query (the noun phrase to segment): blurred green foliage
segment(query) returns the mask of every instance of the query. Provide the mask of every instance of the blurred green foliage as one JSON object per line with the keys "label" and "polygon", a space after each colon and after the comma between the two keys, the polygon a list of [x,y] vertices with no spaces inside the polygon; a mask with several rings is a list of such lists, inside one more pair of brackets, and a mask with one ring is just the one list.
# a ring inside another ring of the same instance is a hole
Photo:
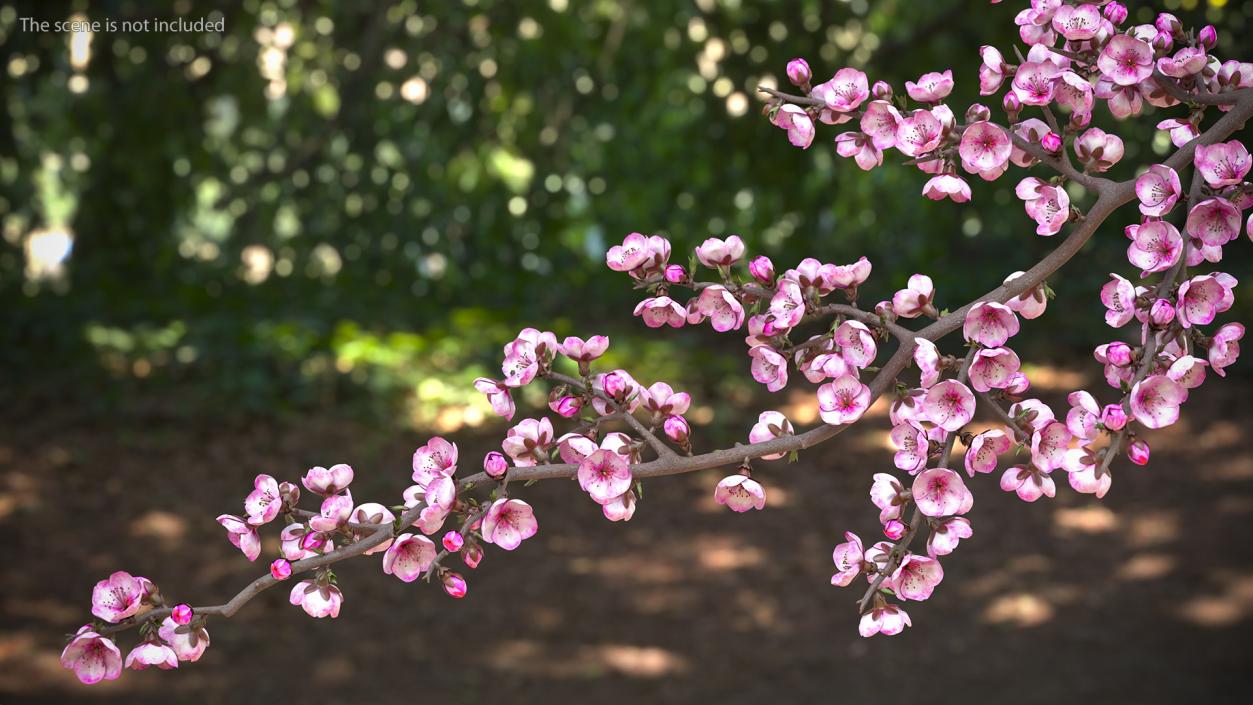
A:
{"label": "blurred green foliage", "polygon": [[[780,81],[787,59],[805,55],[821,78],[850,63],[898,87],[926,70],[955,69],[954,107],[977,100],[978,45],[1013,45],[1015,2],[992,6],[982,0],[710,0],[378,1],[286,0],[198,1],[81,0],[4,3],[0,8],[4,111],[0,119],[0,284],[6,344],[0,353],[9,381],[82,390],[106,402],[141,386],[191,383],[207,399],[257,411],[280,405],[333,404],[365,394],[426,423],[445,405],[483,411],[468,382],[498,365],[499,346],[526,324],[565,333],[611,333],[619,360],[656,378],[692,375],[736,399],[744,390],[739,338],[712,352],[707,332],[653,333],[629,315],[638,294],[603,266],[603,250],[633,230],[668,234],[680,250],[712,235],[739,234],[783,269],[807,255],[844,263],[866,253],[876,268],[865,297],[885,297],[915,270],[935,274],[942,304],[956,304],[997,285],[1008,272],[1028,267],[1055,243],[1035,236],[1012,191],[1013,179],[976,184],[969,204],[933,203],[918,196],[925,177],[912,168],[889,164],[868,174],[834,155],[827,130],[809,151],[796,150],[761,116],[755,86]],[[1063,310],[1026,329],[1041,354],[1066,354],[1106,336],[1093,294],[1108,272],[1127,270],[1117,215],[1074,265],[1052,281]],[[224,21],[224,33],[116,32],[82,36],[22,31],[21,17],[53,20],[205,18]],[[1242,59],[1253,0],[1163,0],[1161,8],[1219,26],[1224,51]],[[1129,144],[1118,178],[1168,150],[1149,118],[1113,127]],[[31,271],[31,250],[60,253],[69,236],[73,249],[56,272]],[[1234,247],[1228,270],[1249,273],[1248,247]],[[1132,18],[1151,22],[1152,10],[1137,2]],[[1246,289],[1240,313],[1253,309]]]}

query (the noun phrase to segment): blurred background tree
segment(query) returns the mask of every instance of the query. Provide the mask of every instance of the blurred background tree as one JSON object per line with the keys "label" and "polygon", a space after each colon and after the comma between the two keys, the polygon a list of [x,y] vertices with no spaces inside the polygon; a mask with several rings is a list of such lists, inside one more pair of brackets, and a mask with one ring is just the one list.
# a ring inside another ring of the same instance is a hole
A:
{"label": "blurred background tree", "polygon": [[[3,384],[108,410],[139,392],[175,411],[225,407],[249,411],[345,404],[449,429],[485,418],[470,380],[497,370],[499,346],[524,325],[614,336],[616,358],[653,378],[676,377],[734,401],[751,392],[737,336],[709,346],[707,331],[651,332],[629,314],[637,294],[603,265],[603,251],[631,231],[667,234],[678,249],[737,232],[783,270],[808,254],[841,264],[867,254],[876,268],[864,298],[884,298],[915,270],[936,274],[942,303],[956,304],[997,285],[1006,273],[1027,267],[1056,243],[1034,235],[1008,180],[975,184],[970,204],[933,203],[918,196],[925,177],[913,168],[890,164],[867,174],[835,155],[828,134],[807,151],[796,150],[761,115],[756,85],[779,85],[787,59],[804,55],[820,79],[849,64],[898,87],[926,70],[954,69],[954,107],[977,101],[978,44],[1013,45],[1012,9],[978,0],[778,0],[576,0],[455,2],[290,0],[192,1],[78,0],[0,4],[0,45],[4,108],[0,123],[0,296],[4,302]],[[1035,357],[1072,358],[1109,337],[1092,294],[1110,271],[1126,269],[1121,221],[1135,217],[1130,209],[1107,225],[1076,263],[1051,282],[1061,296],[1054,315],[1024,330]],[[39,33],[21,30],[20,18],[222,20],[222,32]],[[1222,55],[1240,59],[1253,0],[1162,0],[1162,9],[1219,26]],[[1117,178],[1167,152],[1169,141],[1144,118],[1114,127],[1129,145]],[[1247,279],[1250,248],[1235,247],[1226,269]],[[1248,320],[1253,300],[1242,286],[1237,314]],[[1132,4],[1132,22],[1151,22],[1151,8]]]}

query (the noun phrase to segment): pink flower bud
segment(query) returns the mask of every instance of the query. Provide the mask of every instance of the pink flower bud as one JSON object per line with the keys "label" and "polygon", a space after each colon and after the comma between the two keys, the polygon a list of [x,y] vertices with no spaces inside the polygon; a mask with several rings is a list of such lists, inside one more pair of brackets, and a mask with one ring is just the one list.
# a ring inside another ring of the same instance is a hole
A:
{"label": "pink flower bud", "polygon": [[1071,129],[1077,131],[1085,129],[1090,125],[1092,117],[1092,112],[1075,112],[1071,114],[1069,124]]}
{"label": "pink flower bud", "polygon": [[1130,444],[1127,451],[1128,458],[1134,463],[1142,466],[1148,464],[1150,457],[1150,447],[1145,441],[1138,439]]}
{"label": "pink flower bud", "polygon": [[804,87],[808,85],[812,77],[812,73],[810,67],[805,59],[801,58],[796,58],[789,61],[786,68],[786,73],[791,83],[799,87]]}
{"label": "pink flower bud", "polygon": [[1015,93],[1011,92],[1007,92],[1004,97],[1001,105],[1009,117],[1010,122],[1017,122],[1019,114],[1021,111],[1021,101]]}
{"label": "pink flower bud", "polygon": [[1026,392],[1030,387],[1030,381],[1028,377],[1025,373],[1019,371],[1011,375],[1006,391],[1012,394],[1018,395]]}
{"label": "pink flower bud", "polygon": [[1211,24],[1201,29],[1198,35],[1198,43],[1207,51],[1213,48],[1216,44],[1218,40],[1216,27]]}
{"label": "pink flower bud", "polygon": [[991,116],[991,110],[985,105],[979,103],[975,103],[970,105],[965,114],[965,118],[968,123],[972,123],[989,120]]}
{"label": "pink flower bud", "polygon": [[683,283],[687,278],[686,270],[681,265],[673,264],[665,266],[664,273],[664,279],[673,284]]}
{"label": "pink flower bud", "polygon": [[1050,153],[1055,154],[1061,151],[1063,144],[1061,136],[1054,132],[1050,131],[1041,138],[1041,145],[1044,150]]}
{"label": "pink flower bud", "polygon": [[1182,24],[1178,18],[1172,14],[1163,12],[1158,14],[1155,20],[1154,25],[1160,33],[1169,35],[1173,37],[1179,36],[1182,32]]}
{"label": "pink flower bud", "polygon": [[509,468],[508,463],[502,453],[495,451],[491,451],[485,457],[483,463],[484,471],[495,480],[504,477]]}
{"label": "pink flower bud", "polygon": [[1121,404],[1113,403],[1105,406],[1102,411],[1101,422],[1108,430],[1117,431],[1125,427],[1128,419],[1125,410]]}
{"label": "pink flower bud", "polygon": [[477,544],[473,544],[465,547],[461,553],[461,557],[466,566],[472,569],[476,569],[480,563],[484,555],[481,547]]}
{"label": "pink flower bud", "polygon": [[442,579],[443,587],[446,593],[453,598],[460,599],[466,595],[467,589],[467,584],[465,580],[461,575],[454,572],[447,572]]}
{"label": "pink flower bud", "polygon": [[758,256],[749,263],[749,273],[759,282],[766,285],[770,285],[774,283],[775,271],[772,261],[766,256]]}
{"label": "pink flower bud", "polygon": [[582,401],[578,397],[570,396],[566,396],[559,399],[554,405],[550,405],[554,411],[563,417],[567,418],[571,418],[577,415],[583,406]]}
{"label": "pink flower bud", "polygon": [[681,443],[687,440],[690,434],[690,427],[682,415],[670,415],[665,420],[663,424],[663,429],[666,436],[677,443]]}
{"label": "pink flower bud", "polygon": [[628,378],[618,371],[614,371],[607,374],[603,380],[603,389],[605,393],[612,398],[617,399],[621,399],[625,394],[629,385]]}
{"label": "pink flower bud", "polygon": [[447,551],[452,552],[460,551],[464,543],[464,539],[460,533],[454,530],[450,530],[443,535],[442,540],[442,544]]}
{"label": "pink flower bud", "polygon": [[186,625],[191,622],[194,614],[192,607],[184,603],[175,606],[171,612],[171,618],[177,625]]}
{"label": "pink flower bud", "polygon": [[290,506],[294,506],[298,503],[300,496],[300,490],[298,486],[289,482],[283,482],[279,484],[279,494],[283,501]]}
{"label": "pink flower bud", "polygon": [[901,521],[893,519],[884,524],[883,532],[886,537],[892,540],[899,540],[906,533],[906,527]]}
{"label": "pink flower bud", "polygon": [[876,81],[871,88],[871,92],[875,100],[879,100],[890,101],[893,97],[893,90],[890,84],[883,81]]}
{"label": "pink flower bud", "polygon": [[1168,52],[1172,49],[1174,42],[1171,34],[1167,32],[1159,32],[1153,40],[1151,44],[1156,54],[1163,54]]}
{"label": "pink flower bud", "polygon": [[279,581],[285,580],[291,576],[292,572],[291,565],[287,560],[280,558],[272,562],[270,566],[270,572],[273,578]]}
{"label": "pink flower bud", "polygon": [[1128,16],[1128,11],[1125,5],[1120,2],[1112,2],[1104,7],[1103,13],[1106,19],[1116,26],[1120,25],[1125,22]]}
{"label": "pink flower bud", "polygon": [[1132,360],[1132,350],[1130,346],[1123,342],[1116,342],[1109,344],[1105,355],[1110,364],[1117,366],[1125,366],[1130,364]]}
{"label": "pink flower bud", "polygon": [[1160,326],[1165,326],[1175,319],[1175,310],[1170,301],[1163,299],[1157,299],[1153,303],[1150,309],[1149,317],[1153,324]]}

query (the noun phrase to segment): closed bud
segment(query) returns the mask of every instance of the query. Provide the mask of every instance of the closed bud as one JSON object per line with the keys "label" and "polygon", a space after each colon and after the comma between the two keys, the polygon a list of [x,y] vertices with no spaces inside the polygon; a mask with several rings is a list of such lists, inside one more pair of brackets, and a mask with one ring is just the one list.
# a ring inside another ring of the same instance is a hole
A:
{"label": "closed bud", "polygon": [[550,407],[555,412],[565,418],[571,418],[577,415],[582,407],[583,403],[580,398],[572,396],[563,396],[554,403],[550,403]]}
{"label": "closed bud", "polygon": [[1160,298],[1154,301],[1150,309],[1149,316],[1152,323],[1158,326],[1165,326],[1174,320],[1175,316],[1175,309],[1172,304],[1168,300]]}
{"label": "closed bud", "polygon": [[1118,26],[1125,22],[1128,16],[1128,11],[1126,6],[1120,2],[1111,2],[1104,7],[1103,12],[1106,19],[1110,21],[1113,25]]}
{"label": "closed bud", "polygon": [[192,607],[184,603],[177,605],[172,609],[170,617],[177,625],[185,625],[190,624],[194,615]]}
{"label": "closed bud", "polygon": [[987,106],[980,103],[973,103],[967,110],[965,114],[966,122],[970,123],[989,120],[991,116],[991,111]]}
{"label": "closed bud", "polygon": [[877,100],[881,100],[890,101],[893,97],[893,90],[890,84],[883,81],[876,81],[873,85],[871,91],[873,97]]}
{"label": "closed bud", "polygon": [[1113,403],[1105,406],[1102,411],[1101,418],[1101,423],[1108,429],[1112,431],[1118,431],[1125,427],[1128,420],[1125,410],[1121,404]]}
{"label": "closed bud", "polygon": [[1117,366],[1126,366],[1130,364],[1132,360],[1132,350],[1130,346],[1123,342],[1110,343],[1106,351],[1106,357],[1110,364]]}
{"label": "closed bud", "polygon": [[770,285],[774,283],[775,272],[773,263],[767,256],[758,256],[751,261],[749,265],[749,273],[759,282],[766,285]]}
{"label": "closed bud", "polygon": [[664,274],[664,278],[669,282],[673,284],[678,284],[684,282],[687,278],[686,270],[681,265],[673,264],[665,266]]}
{"label": "closed bud", "polygon": [[499,479],[504,477],[509,468],[508,463],[502,453],[495,451],[491,451],[485,457],[483,463],[483,469],[488,475],[494,479]]}
{"label": "closed bud", "polygon": [[666,436],[677,443],[683,443],[689,438],[690,432],[690,428],[684,417],[680,415],[670,415],[665,420],[663,424],[663,429]]}
{"label": "closed bud", "polygon": [[1021,109],[1021,101],[1015,93],[1011,92],[1007,92],[1002,101],[1002,106],[1009,118],[1010,122],[1017,122]]}
{"label": "closed bud", "polygon": [[292,573],[291,564],[286,560],[281,558],[272,562],[270,566],[270,571],[271,575],[275,580],[282,581],[290,577]]}
{"label": "closed bud", "polygon": [[289,482],[283,482],[279,484],[279,494],[283,502],[290,507],[297,506],[300,496],[300,490],[298,486]]}
{"label": "closed bud", "polygon": [[453,572],[448,572],[442,578],[443,587],[446,593],[453,598],[460,599],[466,596],[467,590],[467,584],[464,578],[460,574]]}
{"label": "closed bud", "polygon": [[791,83],[802,88],[807,87],[812,77],[812,73],[810,67],[805,59],[801,58],[796,58],[789,61],[786,68],[787,75]]}
{"label": "closed bud", "polygon": [[628,386],[628,381],[626,376],[617,371],[607,373],[603,380],[603,390],[605,394],[614,399],[621,399],[626,393]]}
{"label": "closed bud", "polygon": [[1217,43],[1218,40],[1216,27],[1211,24],[1201,29],[1198,35],[1198,41],[1201,47],[1207,51],[1211,50]]}
{"label": "closed bud", "polygon": [[1075,112],[1071,114],[1069,122],[1070,129],[1077,131],[1085,129],[1090,125],[1092,117],[1092,112]]}
{"label": "closed bud", "polygon": [[460,533],[454,530],[450,530],[443,535],[442,540],[442,544],[447,551],[452,552],[460,551],[464,543],[464,539]]}
{"label": "closed bud", "polygon": [[1041,145],[1044,150],[1050,153],[1055,154],[1059,153],[1062,147],[1063,143],[1061,136],[1054,132],[1050,131],[1041,138]]}
{"label": "closed bud", "polygon": [[905,525],[900,520],[892,519],[887,522],[883,528],[883,532],[886,537],[894,541],[902,538],[906,531]]}
{"label": "closed bud", "polygon": [[1183,29],[1182,24],[1178,18],[1172,14],[1163,12],[1158,14],[1155,20],[1154,25],[1160,34],[1169,34],[1172,38],[1181,37]]}
{"label": "closed bud", "polygon": [[462,560],[469,569],[476,569],[480,563],[483,557],[483,550],[477,543],[473,543],[464,547],[461,553]]}
{"label": "closed bud", "polygon": [[1127,451],[1128,458],[1134,463],[1142,466],[1148,464],[1150,457],[1150,447],[1145,441],[1138,439],[1130,444]]}

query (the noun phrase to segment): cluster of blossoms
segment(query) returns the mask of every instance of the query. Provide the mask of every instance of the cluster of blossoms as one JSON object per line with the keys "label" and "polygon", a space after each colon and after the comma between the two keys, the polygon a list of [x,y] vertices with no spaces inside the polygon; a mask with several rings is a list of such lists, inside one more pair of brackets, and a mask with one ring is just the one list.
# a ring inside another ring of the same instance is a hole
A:
{"label": "cluster of blossoms", "polygon": [[[1217,318],[1234,304],[1235,277],[1198,268],[1220,262],[1253,202],[1249,152],[1239,141],[1225,141],[1253,115],[1253,65],[1218,59],[1214,28],[1189,31],[1167,13],[1153,23],[1126,27],[1128,12],[1121,3],[1035,0],[1015,18],[1027,51],[1012,65],[996,47],[981,48],[980,94],[1004,93],[1005,125],[994,123],[988,106],[971,104],[960,123],[946,101],[955,86],[951,71],[929,73],[905,84],[906,97],[851,67],[816,85],[804,59],[789,62],[786,75],[805,95],[769,92],[768,114],[796,147],[809,148],[820,124],[858,126],[835,137],[836,152],[871,170],[894,147],[928,176],[923,196],[965,202],[972,194],[964,173],[993,181],[1014,167],[1050,167],[1055,177],[1025,176],[1014,188],[1039,236],[1052,236],[1074,223],[1061,245],[1031,270],[1009,274],[1001,287],[949,314],[937,307],[934,281],[921,273],[869,308],[857,300],[872,271],[866,257],[841,265],[808,258],[781,272],[767,256],[750,257],[740,237],[706,238],[687,265],[671,263],[672,245],[666,237],[632,233],[605,255],[608,268],[627,275],[646,296],[633,311],[650,329],[708,324],[717,332],[744,331],[750,375],[772,393],[802,379],[812,385],[822,425],[800,433],[779,410],[764,410],[747,434],[748,444],[694,455],[688,396],[662,380],[646,386],[624,369],[592,369],[610,348],[606,336],[566,337],[528,327],[504,347],[500,379],[480,378],[474,384],[501,418],[515,421],[515,389],[547,383],[549,409],[563,429],[543,414],[515,422],[477,474],[457,479],[458,448],[444,438],[431,438],[413,454],[411,481],[398,504],[356,503],[349,488],[355,476],[349,465],[311,468],[299,483],[320,501],[316,511],[300,509],[301,486],[259,474],[240,514],[217,517],[229,539],[251,562],[261,556],[261,527],[281,519],[280,552],[265,575],[221,607],[168,606],[154,582],[119,571],[97,585],[92,596],[93,623],[83,626],[63,651],[62,662],[86,684],[119,677],[124,661],[111,635],[136,626],[142,638],[125,659],[127,668],[170,668],[200,658],[209,643],[206,620],[231,615],[258,592],[302,573],[289,598],[312,617],[338,617],[344,598],[331,565],[346,558],[382,553],[382,571],[406,582],[435,577],[454,599],[466,596],[466,579],[442,563],[454,552],[473,570],[489,544],[511,552],[539,529],[531,505],[508,495],[510,481],[573,478],[610,522],[632,519],[646,478],[734,465],[714,489],[714,500],[738,513],[766,507],[766,491],[752,476],[752,460],[779,460],[826,440],[859,420],[878,396],[895,389],[889,412],[896,473],[874,473],[870,491],[885,539],[868,546],[852,531],[835,547],[833,584],[846,587],[863,575],[869,584],[860,602],[862,636],[900,633],[912,620],[896,601],[925,601],[945,576],[940,561],[972,535],[970,482],[998,470],[1003,455],[1019,459],[1000,471],[999,488],[1029,502],[1056,495],[1058,469],[1075,491],[1102,497],[1110,490],[1116,457],[1144,466],[1151,452],[1142,432],[1175,424],[1191,390],[1237,361],[1244,326]],[[1023,322],[1044,315],[1052,292],[1044,280],[1072,257],[1118,207],[1138,201],[1139,217],[1126,227],[1131,278],[1115,273],[1097,293],[1111,328],[1134,328],[1093,351],[1115,396],[1103,403],[1088,390],[1074,390],[1060,411],[1029,395],[1031,384],[1011,343]],[[1159,121],[1178,151],[1119,182],[1100,175],[1117,166],[1125,153],[1121,138],[1091,125],[1099,100],[1120,120],[1152,107],[1187,107],[1186,115]],[[939,340],[960,328],[966,343],[963,356],[940,352]],[[1071,183],[1099,196],[1085,215],[1072,200]],[[979,401],[996,415],[997,424],[972,426]],[[925,555],[909,549],[917,535],[926,532]],[[951,467],[960,440],[965,474]],[[880,364],[880,351],[895,338],[895,351]],[[1179,170],[1192,172],[1186,199]],[[913,319],[935,319],[921,329],[907,326]],[[912,363],[917,382],[899,377]],[[1178,206],[1183,228],[1171,222]],[[1210,109],[1220,116],[1205,128]]]}

